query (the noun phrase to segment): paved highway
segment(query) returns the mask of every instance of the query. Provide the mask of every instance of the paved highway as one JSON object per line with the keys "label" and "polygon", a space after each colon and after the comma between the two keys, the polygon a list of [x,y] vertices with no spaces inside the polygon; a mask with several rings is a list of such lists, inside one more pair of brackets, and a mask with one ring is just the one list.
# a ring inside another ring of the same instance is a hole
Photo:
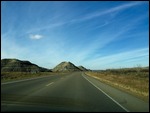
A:
{"label": "paved highway", "polygon": [[61,111],[65,112],[68,111],[72,111],[79,112],[77,111],[96,112],[94,111],[103,112],[124,112],[129,111],[123,107],[115,102],[107,96],[101,91],[92,84],[89,82],[88,77],[87,77],[80,72],[75,72],[75,73],[63,75],[57,75],[40,78],[28,80],[17,82],[5,83],[7,84],[1,84],[1,111]]}

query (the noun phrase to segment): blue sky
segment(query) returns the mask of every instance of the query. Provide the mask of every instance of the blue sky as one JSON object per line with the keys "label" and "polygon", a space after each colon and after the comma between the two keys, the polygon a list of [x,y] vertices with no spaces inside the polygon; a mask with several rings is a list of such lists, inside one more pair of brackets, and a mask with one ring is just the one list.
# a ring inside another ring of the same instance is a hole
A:
{"label": "blue sky", "polygon": [[2,1],[1,6],[1,59],[6,58],[16,58],[22,60],[28,60],[42,67],[49,68],[53,68],[59,63],[63,61],[69,61],[77,65],[82,65],[87,68],[92,69],[122,68],[125,67],[134,67],[138,65],[143,66],[149,66],[149,2],[133,1],[114,2],[114,1],[93,1],[72,1],[68,2],[64,1],[55,1],[43,2],[37,1],[29,2],[31,1],[12,2]]}

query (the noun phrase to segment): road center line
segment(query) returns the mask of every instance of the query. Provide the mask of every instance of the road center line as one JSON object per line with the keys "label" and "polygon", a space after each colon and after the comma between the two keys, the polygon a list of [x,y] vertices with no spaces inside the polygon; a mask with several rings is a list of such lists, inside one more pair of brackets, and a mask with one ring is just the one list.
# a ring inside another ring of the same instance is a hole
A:
{"label": "road center line", "polygon": [[47,86],[48,86],[54,83],[55,82],[52,82],[46,85]]}

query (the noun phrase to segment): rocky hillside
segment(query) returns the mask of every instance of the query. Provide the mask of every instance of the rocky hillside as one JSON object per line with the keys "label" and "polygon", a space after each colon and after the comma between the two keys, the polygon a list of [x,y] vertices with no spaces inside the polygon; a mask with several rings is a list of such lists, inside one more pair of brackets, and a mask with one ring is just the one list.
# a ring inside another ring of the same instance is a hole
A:
{"label": "rocky hillside", "polygon": [[1,72],[29,72],[33,73],[42,72],[51,71],[45,68],[39,67],[38,65],[34,64],[30,63],[32,62],[27,61],[23,61],[16,59],[2,59],[1,62]]}
{"label": "rocky hillside", "polygon": [[88,71],[88,69],[86,69],[86,68],[82,66],[78,66],[79,69],[83,71]]}
{"label": "rocky hillside", "polygon": [[66,72],[77,71],[82,71],[72,63],[70,62],[62,62],[56,66],[52,71],[57,72],[63,72],[68,71]]}

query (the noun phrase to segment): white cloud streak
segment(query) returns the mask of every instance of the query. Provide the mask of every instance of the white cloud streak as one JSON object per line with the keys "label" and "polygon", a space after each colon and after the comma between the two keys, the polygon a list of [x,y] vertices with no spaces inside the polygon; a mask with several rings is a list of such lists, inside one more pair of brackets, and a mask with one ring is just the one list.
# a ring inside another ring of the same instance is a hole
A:
{"label": "white cloud streak", "polygon": [[32,33],[30,36],[30,39],[37,40],[43,38],[43,36],[38,34],[33,35]]}
{"label": "white cloud streak", "polygon": [[[121,28],[115,33],[115,32],[113,33],[109,33],[107,30],[105,35],[105,33],[101,34],[96,38],[94,39],[96,40],[91,41],[89,45],[88,43],[88,46],[79,53],[76,55],[74,55],[78,57],[76,58],[80,59],[79,62],[85,61],[83,60],[86,59],[86,56],[90,56],[88,55],[94,53],[96,49],[100,49],[99,50],[103,48],[109,44],[116,41],[122,39],[117,37],[120,37],[125,34],[126,37],[122,37],[125,38],[128,36],[128,35],[125,33],[131,29],[133,29],[137,23],[146,17],[145,15],[143,16],[140,17],[135,20],[129,21],[131,22],[125,25]],[[110,30],[111,32],[111,29]],[[102,37],[104,38],[101,38]]]}
{"label": "white cloud streak", "polygon": [[73,22],[83,21],[95,18],[101,16],[115,12],[121,11],[134,6],[141,5],[141,3],[145,3],[143,2],[130,2],[132,3],[125,4],[111,8],[107,10],[101,11],[99,11],[95,13],[90,14],[80,19],[76,19],[70,21]]}
{"label": "white cloud streak", "polygon": [[[99,11],[88,15],[80,18],[79,20],[79,18],[66,21],[57,23],[50,24],[39,27],[41,28],[37,28],[29,29],[31,30],[27,31],[27,34],[30,33],[39,31],[47,29],[50,29],[65,25],[65,24],[72,23],[80,22],[96,18],[97,17],[102,16],[108,14],[110,14],[114,12],[118,12],[123,10],[134,6],[141,5],[142,3],[146,3],[144,2],[136,1],[138,2],[133,2],[129,3],[114,7],[110,9],[102,11]],[[104,24],[103,26],[105,26]],[[100,27],[102,27],[101,25]]]}
{"label": "white cloud streak", "polygon": [[92,69],[96,68],[98,69],[103,67],[107,65],[107,67],[114,65],[116,63],[120,64],[121,67],[122,65],[122,63],[126,62],[128,63],[134,60],[134,62],[136,62],[136,64],[140,63],[138,62],[135,61],[138,61],[142,58],[145,57],[146,57],[148,58],[144,60],[147,60],[147,64],[149,61],[148,62],[149,58],[148,60],[149,52],[149,48],[140,48],[140,49],[128,51],[126,52],[122,52],[115,54],[114,54],[107,56],[100,57],[96,59],[95,59],[85,62],[85,64],[91,64],[91,68],[94,68]]}

